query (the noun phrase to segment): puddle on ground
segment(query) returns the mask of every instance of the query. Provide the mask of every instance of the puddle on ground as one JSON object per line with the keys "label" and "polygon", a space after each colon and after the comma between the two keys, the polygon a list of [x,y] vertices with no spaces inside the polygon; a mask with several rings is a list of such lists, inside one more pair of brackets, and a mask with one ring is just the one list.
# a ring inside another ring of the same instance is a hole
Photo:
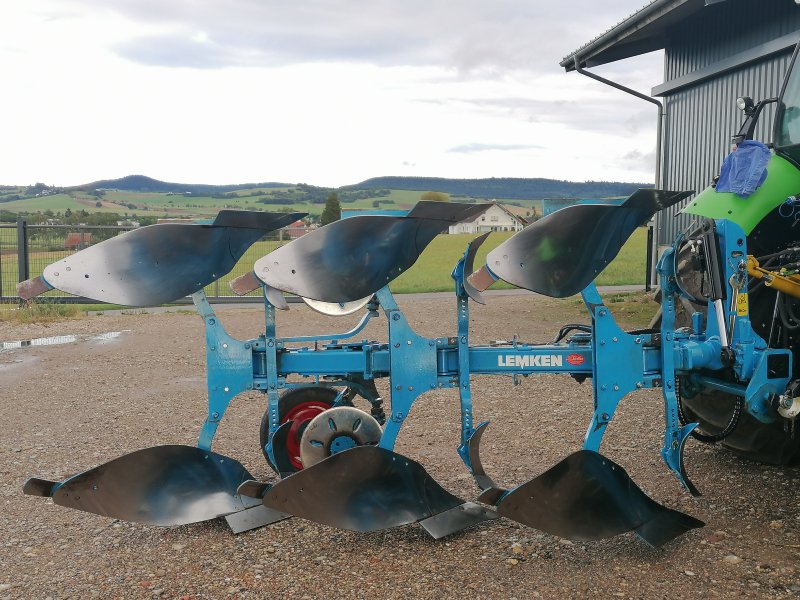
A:
{"label": "puddle on ground", "polygon": [[0,342],[0,352],[22,349],[30,347],[51,346],[90,341],[108,341],[117,339],[123,334],[132,330],[123,330],[97,334],[56,336],[26,340],[4,342]]}

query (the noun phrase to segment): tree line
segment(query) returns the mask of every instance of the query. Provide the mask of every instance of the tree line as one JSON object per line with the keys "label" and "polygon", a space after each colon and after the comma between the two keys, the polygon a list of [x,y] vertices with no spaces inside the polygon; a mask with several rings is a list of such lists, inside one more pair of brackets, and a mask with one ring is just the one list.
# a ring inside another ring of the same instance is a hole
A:
{"label": "tree line", "polygon": [[287,205],[304,202],[312,204],[325,204],[330,194],[336,192],[339,203],[351,203],[363,199],[389,196],[391,192],[389,189],[337,190],[333,188],[319,187],[301,183],[291,190],[274,190],[267,193],[267,197],[258,200],[259,203],[271,205]]}
{"label": "tree line", "polygon": [[652,184],[638,183],[593,181],[575,182],[542,178],[497,178],[475,179],[456,179],[425,177],[392,177],[373,178],[354,185],[340,188],[340,193],[345,193],[349,190],[394,189],[445,192],[455,196],[462,196],[483,199],[503,198],[508,199],[575,198],[594,199],[629,195],[638,188],[651,188]]}
{"label": "tree line", "polygon": [[157,223],[158,216],[141,216],[125,213],[121,215],[114,212],[89,212],[85,210],[73,211],[69,208],[62,212],[49,210],[32,213],[16,212],[0,209],[0,222],[9,223],[14,223],[20,218],[24,218],[30,225],[45,224],[77,225],[92,226],[116,226],[118,222],[131,221],[139,222],[142,226]]}

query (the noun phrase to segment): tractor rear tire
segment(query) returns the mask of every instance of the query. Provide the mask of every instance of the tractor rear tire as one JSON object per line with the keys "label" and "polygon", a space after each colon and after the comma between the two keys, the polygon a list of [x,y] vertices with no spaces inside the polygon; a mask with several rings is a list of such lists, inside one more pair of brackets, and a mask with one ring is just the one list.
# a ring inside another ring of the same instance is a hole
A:
{"label": "tractor rear tire", "polygon": [[[745,458],[769,464],[780,465],[790,465],[800,463],[800,427],[793,437],[783,429],[783,419],[767,424],[759,421],[744,411],[740,415],[738,424],[731,434],[719,443],[724,447]],[[723,430],[730,420],[737,397],[715,390],[698,393],[695,397],[681,399],[687,419],[691,422],[697,421],[703,433],[714,434]]]}
{"label": "tractor rear tire", "polygon": [[[774,465],[788,465],[800,463],[800,425],[795,433],[784,431],[784,418],[768,424],[760,421],[743,411],[733,432],[720,442],[722,446],[745,458]],[[730,420],[736,398],[729,394],[715,390],[707,390],[681,400],[688,420],[699,422],[702,432],[713,435],[723,430]],[[747,237],[748,254],[762,256],[796,245],[796,232],[792,232],[791,222],[781,216],[776,208]],[[750,319],[754,331],[765,340],[770,339],[776,295],[774,291],[764,286],[749,294]],[[778,346],[793,349],[793,378],[800,376],[800,335],[790,334],[787,341],[781,342]],[[685,265],[688,278],[684,283],[690,288],[690,292],[699,296],[700,280],[691,273],[691,264],[687,261],[680,265]],[[688,309],[676,313],[676,326],[683,327],[692,325]],[[705,313],[706,306],[697,309]]]}

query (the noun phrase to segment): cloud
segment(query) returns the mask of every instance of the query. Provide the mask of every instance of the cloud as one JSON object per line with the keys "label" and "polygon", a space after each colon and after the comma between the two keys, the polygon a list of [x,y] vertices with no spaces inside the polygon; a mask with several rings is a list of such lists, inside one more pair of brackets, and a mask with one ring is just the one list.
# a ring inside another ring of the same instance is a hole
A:
{"label": "cloud", "polygon": [[[34,3],[0,1],[0,20],[13,24],[0,39],[0,56],[17,91],[8,97],[9,136],[21,142],[0,155],[7,179],[77,183],[142,171],[161,179],[195,181],[308,181],[337,186],[396,171],[411,175],[643,179],[636,156],[620,157],[652,146],[655,108],[578,74],[564,74],[558,60],[630,13],[646,0],[575,0],[567,4],[522,0],[403,0],[304,0],[300,2],[269,0],[38,0]],[[596,68],[601,75],[643,91],[659,82],[663,68],[651,56],[647,65],[631,60]],[[54,104],[40,91],[43,73],[50,87],[71,90]],[[35,144],[45,136],[49,144]]]}
{"label": "cloud", "polygon": [[618,160],[621,166],[634,170],[645,171],[654,169],[656,154],[654,149],[648,152],[644,152],[634,149],[618,157]]}
{"label": "cloud", "polygon": [[183,39],[170,36],[153,36],[140,38],[118,44],[115,49],[120,55],[133,61],[146,65],[196,68],[201,69],[212,69],[225,67],[242,61],[235,53],[226,48],[202,40],[187,38]]}
{"label": "cloud", "polygon": [[[534,2],[519,0],[463,0],[457,4],[443,0],[309,0],[302,2],[280,2],[276,0],[196,0],[192,2],[164,2],[160,0],[67,0],[69,4],[120,16],[151,28],[153,33],[121,39],[113,48],[119,55],[142,64],[202,68],[286,65],[309,62],[351,62],[387,66],[438,66],[466,76],[497,77],[512,71],[535,72],[545,68],[556,71],[558,61],[630,11],[631,0],[577,0],[567,3]],[[193,42],[201,31],[207,43]]]}
{"label": "cloud", "polygon": [[468,106],[477,111],[503,115],[531,123],[543,123],[561,125],[579,131],[591,130],[622,135],[633,135],[643,129],[652,128],[657,118],[655,108],[636,99],[620,94],[611,93],[591,100],[546,100],[516,97],[476,98],[452,98],[444,100],[432,100],[433,103],[454,103]]}
{"label": "cloud", "polygon": [[544,149],[544,146],[533,144],[506,144],[468,143],[449,148],[446,152],[457,153],[474,153],[490,151],[514,151],[532,149]]}

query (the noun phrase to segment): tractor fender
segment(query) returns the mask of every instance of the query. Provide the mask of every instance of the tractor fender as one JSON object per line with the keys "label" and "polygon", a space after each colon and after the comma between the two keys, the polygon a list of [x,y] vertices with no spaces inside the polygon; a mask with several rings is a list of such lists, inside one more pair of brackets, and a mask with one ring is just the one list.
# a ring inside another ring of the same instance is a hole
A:
{"label": "tractor fender", "polygon": [[744,198],[729,192],[717,192],[713,186],[708,187],[695,197],[681,212],[714,219],[726,219],[734,222],[741,227],[746,235],[750,234],[753,230],[768,214],[785,201],[790,196],[800,193],[800,170],[785,159],[773,154],[767,166],[768,175],[763,184],[751,195]]}

